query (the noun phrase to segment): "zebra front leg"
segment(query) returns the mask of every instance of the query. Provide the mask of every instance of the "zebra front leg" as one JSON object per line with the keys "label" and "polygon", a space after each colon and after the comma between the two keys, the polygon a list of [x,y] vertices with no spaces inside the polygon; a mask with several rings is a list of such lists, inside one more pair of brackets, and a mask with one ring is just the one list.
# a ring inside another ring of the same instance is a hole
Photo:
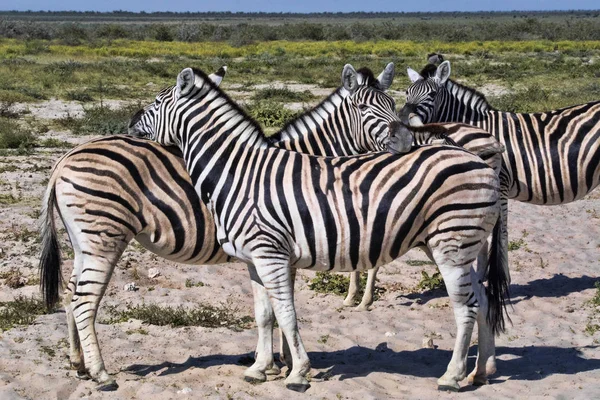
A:
{"label": "zebra front leg", "polygon": [[367,270],[368,276],[366,286],[364,292],[361,303],[355,308],[359,311],[367,311],[369,306],[373,303],[375,287],[376,277],[379,267]]}
{"label": "zebra front leg", "polygon": [[293,299],[293,284],[291,280],[291,272],[288,260],[261,258],[255,257],[255,266],[258,274],[261,279],[271,301],[276,318],[290,346],[291,357],[293,366],[291,371],[285,381],[287,388],[295,391],[304,392],[311,386],[305,376],[310,370],[310,362],[299,333],[295,309]]}
{"label": "zebra front leg", "polygon": [[[86,369],[93,380],[98,383],[97,390],[104,391],[115,390],[119,387],[115,380],[106,371],[99,346],[95,328],[95,322],[99,304],[106,289],[116,262],[112,262],[105,258],[86,256],[83,262],[83,269],[79,277],[71,303],[71,307],[83,351]],[[122,253],[123,249],[115,249],[116,260]]]}
{"label": "zebra front leg", "polygon": [[343,303],[344,306],[350,307],[355,305],[355,300],[359,290],[360,280],[360,271],[354,271],[349,274],[350,282],[348,290],[348,293]]}
{"label": "zebra front leg", "polygon": [[459,382],[465,378],[466,372],[467,355],[473,328],[478,315],[479,307],[476,294],[473,289],[471,278],[470,267],[465,266],[470,265],[475,260],[471,259],[463,268],[455,266],[450,266],[442,264],[438,264],[440,271],[442,275],[451,301],[453,305],[454,314],[457,327],[456,339],[452,357],[445,374],[437,381],[439,390],[459,391],[460,387]]}
{"label": "zebra front leg", "polygon": [[255,268],[252,264],[248,264],[248,269],[251,280],[254,300],[255,316],[258,332],[258,341],[255,356],[255,363],[244,372],[244,377],[246,381],[255,383],[267,381],[266,375],[271,374],[278,375],[280,371],[278,367],[274,364],[273,353],[273,341],[272,341],[274,321],[274,314],[265,288],[257,273]]}
{"label": "zebra front leg", "polygon": [[[280,344],[280,351],[279,356],[280,360],[288,369],[288,374],[292,370],[293,366],[292,358],[289,345],[285,336],[280,326],[279,330]],[[292,285],[292,299],[294,295],[296,274],[296,269],[290,268],[290,273]]]}

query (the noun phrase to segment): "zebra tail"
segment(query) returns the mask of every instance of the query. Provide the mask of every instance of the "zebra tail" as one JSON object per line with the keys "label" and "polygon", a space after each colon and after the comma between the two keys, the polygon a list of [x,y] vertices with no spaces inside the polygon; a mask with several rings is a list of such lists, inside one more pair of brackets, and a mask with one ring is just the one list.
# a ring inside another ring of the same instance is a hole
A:
{"label": "zebra tail", "polygon": [[502,217],[500,214],[493,230],[492,237],[487,274],[488,278],[487,296],[488,300],[488,305],[487,321],[491,326],[493,334],[498,334],[505,331],[505,319],[511,322],[506,309],[509,298],[509,285],[510,279],[508,269],[508,261],[503,251],[501,251],[501,239]]}
{"label": "zebra tail", "polygon": [[59,291],[62,285],[61,262],[61,257],[60,248],[57,237],[53,212],[56,202],[56,198],[54,182],[50,182],[45,194],[42,206],[41,221],[41,228],[42,248],[40,262],[40,287],[46,306],[49,310],[53,309],[56,304],[59,300]]}

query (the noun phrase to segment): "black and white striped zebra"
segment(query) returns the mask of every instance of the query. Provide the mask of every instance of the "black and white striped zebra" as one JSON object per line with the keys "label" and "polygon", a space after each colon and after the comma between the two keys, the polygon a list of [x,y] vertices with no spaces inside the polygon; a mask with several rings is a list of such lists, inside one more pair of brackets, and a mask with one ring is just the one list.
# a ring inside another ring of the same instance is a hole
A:
{"label": "black and white striped zebra", "polygon": [[508,212],[508,199],[539,205],[550,205],[563,204],[582,198],[597,186],[600,180],[600,101],[539,113],[510,113],[494,109],[480,92],[449,79],[451,70],[449,60],[437,66],[429,64],[419,73],[409,68],[408,75],[413,83],[407,90],[407,101],[400,114],[413,124],[436,122],[462,122],[485,129],[495,136],[505,147],[501,177],[503,228],[503,251],[507,255],[508,232],[506,227]]}
{"label": "black and white striped zebra", "polygon": [[[216,241],[212,218],[194,191],[178,150],[170,151],[152,142],[129,137],[113,136],[91,141],[74,149],[57,162],[52,172],[44,202],[44,250],[41,261],[42,285],[48,305],[58,301],[60,262],[52,210],[56,206],[71,240],[75,255],[73,271],[65,292],[64,301],[69,328],[70,357],[80,376],[91,375],[106,390],[117,384],[105,371],[93,323],[99,303],[115,265],[129,242],[134,238],[150,251],[172,261],[194,264],[222,263],[228,259]],[[356,71],[349,65],[345,66],[342,74],[344,85],[313,109],[290,123],[281,131],[269,139],[275,146],[330,155],[340,155],[356,151],[383,148],[389,135],[389,123],[397,120],[393,99],[383,92],[391,85],[394,73],[391,62],[377,78],[367,69]],[[210,78],[219,84],[226,70],[222,69]],[[134,117],[134,121],[145,129],[144,124],[149,120]],[[260,329],[259,338],[271,333]],[[265,351],[272,352],[271,347],[264,345]],[[75,296],[83,292],[88,296]]]}
{"label": "black and white striped zebra", "polygon": [[[217,230],[217,237],[226,253],[249,263],[254,284],[264,292],[261,298],[270,300],[278,322],[291,346],[293,367],[285,382],[288,388],[302,391],[310,386],[306,378],[310,364],[298,331],[294,306],[291,273],[292,268],[345,271],[362,270],[388,263],[413,247],[423,247],[436,261],[443,276],[454,308],[457,325],[457,339],[452,359],[445,374],[437,381],[441,388],[459,389],[458,382],[466,376],[466,357],[473,325],[477,319],[480,331],[479,354],[475,375],[485,380],[485,364],[494,349],[485,338],[503,328],[503,306],[508,283],[494,256],[490,258],[487,292],[471,267],[481,246],[491,232],[498,235],[499,197],[499,182],[495,172],[476,156],[456,147],[427,146],[403,155],[379,153],[345,157],[317,157],[274,148],[259,126],[209,80],[203,72],[187,68],[178,75],[176,86],[169,92],[164,92],[143,114],[151,114],[155,125],[153,131],[140,131],[137,124],[130,125],[130,133],[153,139],[164,145],[177,145],[182,151],[186,166],[196,190],[213,215]],[[258,359],[250,369],[261,375],[272,363],[272,359]],[[257,323],[261,324],[270,302],[255,302]]]}

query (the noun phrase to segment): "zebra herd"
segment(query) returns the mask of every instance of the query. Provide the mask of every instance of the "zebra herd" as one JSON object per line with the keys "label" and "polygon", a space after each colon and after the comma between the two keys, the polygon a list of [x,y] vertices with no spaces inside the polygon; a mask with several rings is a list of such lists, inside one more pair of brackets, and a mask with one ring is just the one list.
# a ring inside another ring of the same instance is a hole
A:
{"label": "zebra herd", "polygon": [[128,135],[105,137],[80,145],[63,156],[54,166],[43,202],[42,253],[40,264],[41,287],[48,307],[58,303],[62,276],[60,253],[52,212],[56,207],[74,248],[74,267],[63,296],[69,330],[70,362],[80,378],[93,378],[102,390],[114,390],[118,385],[105,369],[94,326],[98,308],[116,263],[132,238],[162,258],[188,264],[217,264],[235,260],[247,263],[253,291],[258,337],[255,363],[244,372],[245,380],[263,382],[267,374],[279,372],[273,356],[272,331],[276,320],[282,334],[280,358],[290,371],[284,383],[292,390],[306,391],[310,363],[298,330],[293,295],[296,268],[351,272],[351,285],[344,305],[354,305],[359,271],[370,272],[360,310],[372,303],[376,269],[418,246],[437,264],[447,287],[457,326],[453,355],[445,374],[437,380],[439,389],[456,390],[466,375],[466,357],[475,321],[478,327],[478,357],[468,381],[482,385],[496,369],[494,335],[504,330],[510,278],[508,267],[507,198],[539,204],[560,204],[579,199],[599,184],[600,102],[540,114],[510,114],[494,110],[480,93],[450,80],[450,63],[438,57],[439,66],[428,64],[421,73],[407,69],[413,84],[408,88],[406,105],[397,112],[394,99],[386,92],[394,81],[394,64],[390,62],[377,78],[367,69],[342,68],[342,86],[316,106],[270,137],[218,87],[225,74],[225,67],[211,75],[189,67],[180,72],[175,85],[160,92],[154,101],[131,118]]}

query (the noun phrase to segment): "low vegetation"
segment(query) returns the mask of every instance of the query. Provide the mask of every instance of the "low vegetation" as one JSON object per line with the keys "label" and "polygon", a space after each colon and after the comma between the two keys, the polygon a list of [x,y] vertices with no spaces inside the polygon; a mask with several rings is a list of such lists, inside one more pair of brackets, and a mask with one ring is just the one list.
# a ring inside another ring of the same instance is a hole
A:
{"label": "low vegetation", "polygon": [[235,330],[240,330],[249,328],[253,318],[249,316],[240,316],[238,309],[226,304],[215,306],[208,304],[199,304],[191,308],[186,308],[182,306],[170,307],[172,306],[161,306],[157,304],[145,304],[137,305],[127,304],[125,309],[118,309],[115,307],[105,307],[109,317],[102,322],[109,324],[124,322],[132,319],[136,319],[152,325],[177,327],[186,326],[200,326],[210,328],[226,327]]}
{"label": "low vegetation", "polygon": [[0,332],[8,330],[18,325],[29,325],[40,315],[47,314],[48,312],[44,303],[42,300],[34,297],[30,297],[19,296],[12,301],[4,302],[0,302]]}
{"label": "low vegetation", "polygon": [[88,134],[126,134],[128,123],[132,115],[141,108],[141,104],[133,104],[117,109],[116,110],[101,103],[88,108],[84,108],[84,115],[79,118],[68,116],[55,121],[61,128],[68,129],[73,133],[77,135]]}
{"label": "low vegetation", "polygon": [[586,305],[592,309],[588,318],[588,321],[585,327],[584,331],[591,336],[600,330],[600,281],[596,281],[595,286],[596,290],[593,297],[588,301],[587,300]]}
{"label": "low vegetation", "polygon": [[445,289],[445,284],[443,278],[439,270],[436,267],[436,271],[430,276],[425,270],[421,271],[421,279],[417,285],[416,288],[421,291],[430,291],[438,289]]}

